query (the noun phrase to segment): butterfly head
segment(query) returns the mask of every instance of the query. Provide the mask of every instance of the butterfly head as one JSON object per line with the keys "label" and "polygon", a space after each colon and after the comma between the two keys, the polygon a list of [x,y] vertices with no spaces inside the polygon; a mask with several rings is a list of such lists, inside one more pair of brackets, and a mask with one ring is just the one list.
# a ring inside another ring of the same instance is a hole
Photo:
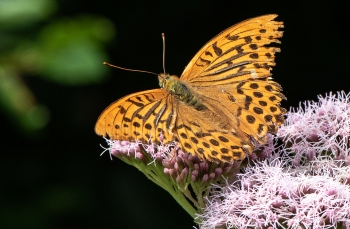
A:
{"label": "butterfly head", "polygon": [[164,88],[166,80],[168,80],[169,76],[169,75],[161,73],[161,74],[158,75],[159,85],[161,88]]}
{"label": "butterfly head", "polygon": [[179,78],[177,76],[173,75],[165,74],[162,73],[158,75],[159,82],[159,86],[166,89],[171,88],[174,83],[177,83]]}

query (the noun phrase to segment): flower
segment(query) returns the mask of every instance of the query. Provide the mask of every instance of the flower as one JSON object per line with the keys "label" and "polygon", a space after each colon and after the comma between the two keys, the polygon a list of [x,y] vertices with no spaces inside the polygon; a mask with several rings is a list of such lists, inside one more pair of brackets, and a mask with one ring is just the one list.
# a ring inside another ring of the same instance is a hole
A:
{"label": "flower", "polygon": [[350,228],[350,166],[349,144],[350,130],[350,95],[339,91],[335,96],[331,93],[323,97],[319,96],[319,102],[306,102],[296,110],[288,112],[285,124],[281,126],[275,138],[283,141],[282,146],[276,147],[271,140],[262,150],[268,156],[249,164],[243,172],[237,175],[237,180],[215,185],[207,200],[206,208],[203,213],[196,215],[202,229],[213,228],[344,228]]}
{"label": "flower", "polygon": [[346,95],[344,91],[336,93],[335,95],[331,93],[323,97],[318,95],[319,101],[317,102],[311,101],[305,102],[303,107],[300,105],[298,109],[292,110],[287,114],[287,118],[284,125],[281,126],[277,134],[277,135],[284,143],[286,152],[292,152],[295,165],[299,164],[301,159],[306,159],[309,161],[315,160],[317,158],[331,157],[335,160],[347,160],[346,164],[349,165],[350,160],[349,156],[350,148],[349,140],[350,132],[350,93]]}
{"label": "flower", "polygon": [[[266,145],[255,145],[256,150],[243,161],[238,161],[234,163],[220,163],[201,160],[195,155],[181,151],[176,142],[164,145],[160,135],[161,144],[107,140],[110,154],[137,168],[150,179],[170,193],[189,214],[196,219],[202,229],[217,228],[306,228],[350,228],[350,154],[349,136],[350,132],[350,95],[339,91],[336,95],[330,94],[323,97],[319,96],[319,102],[308,101],[295,110],[288,112],[285,124],[281,126],[276,136],[268,134]],[[284,141],[281,146],[276,147],[276,140]]]}
{"label": "flower", "polygon": [[350,225],[350,191],[347,179],[349,179],[350,167],[341,167],[333,168],[329,163],[317,164],[323,168],[313,175],[298,172],[294,173],[279,158],[272,161],[257,162],[254,166],[250,165],[245,169],[244,173],[238,175],[239,179],[237,181],[230,183],[229,182],[222,186],[216,185],[216,191],[211,193],[205,210],[203,214],[197,214],[197,219],[200,223],[201,229],[222,228],[238,228],[242,229],[255,228],[336,228],[340,225],[348,229]]}
{"label": "flower", "polygon": [[171,194],[190,215],[194,217],[195,213],[201,212],[205,206],[204,197],[208,195],[210,190],[211,183],[217,183],[227,178],[234,178],[240,169],[242,161],[238,161],[233,163],[215,162],[210,162],[205,160],[201,160],[198,156],[182,152],[175,142],[168,144],[159,143],[159,145],[148,142],[148,143],[122,141],[105,139],[109,147],[105,149],[112,155],[137,168],[156,184],[160,186]]}

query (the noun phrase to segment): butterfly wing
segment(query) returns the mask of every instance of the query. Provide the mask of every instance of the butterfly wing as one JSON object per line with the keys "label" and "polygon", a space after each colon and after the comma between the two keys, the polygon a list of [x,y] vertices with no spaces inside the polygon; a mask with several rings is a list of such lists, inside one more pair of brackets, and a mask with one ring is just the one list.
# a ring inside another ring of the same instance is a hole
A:
{"label": "butterfly wing", "polygon": [[237,124],[237,128],[248,134],[260,143],[264,143],[267,132],[276,133],[278,126],[284,122],[283,114],[285,113],[285,109],[280,107],[280,101],[285,98],[283,94],[280,93],[281,87],[276,83],[270,81],[252,80],[248,80],[227,85],[198,88],[199,95],[204,104],[216,104],[217,110],[220,111],[219,115],[227,117],[231,120],[235,120]]}
{"label": "butterfly wing", "polygon": [[272,42],[281,43],[278,39],[282,36],[283,32],[278,30],[278,28],[283,28],[283,22],[277,22],[272,20],[278,15],[266,15],[246,20],[230,27],[216,36],[201,48],[199,52],[195,55],[187,66],[182,74],[181,79],[195,85],[208,86],[215,84],[227,84],[233,81],[240,81],[249,78],[260,78],[270,76],[270,66],[275,66],[274,57],[275,52],[279,52],[281,49],[274,47],[264,47]]}
{"label": "butterfly wing", "polygon": [[280,52],[279,48],[273,47],[265,47],[272,42],[280,43],[278,39],[282,36],[282,32],[277,30],[283,27],[283,22],[277,22],[272,20],[278,15],[266,15],[259,17],[247,20],[237,24],[227,29],[208,42],[193,58],[182,74],[181,79],[201,100],[209,110],[225,122],[230,123],[229,128],[233,128],[233,133],[239,137],[232,139],[231,144],[235,146],[239,145],[243,147],[249,145],[249,138],[253,138],[261,143],[266,142],[266,136],[267,132],[276,132],[279,125],[284,122],[283,117],[285,110],[279,106],[281,100],[286,98],[280,92],[282,89],[280,85],[270,80],[271,75],[270,70],[274,64],[275,52]]}
{"label": "butterfly wing", "polygon": [[166,143],[172,141],[174,138],[170,131],[174,126],[176,117],[176,110],[174,98],[167,93],[164,89],[155,89],[153,90],[143,91],[126,96],[116,101],[106,108],[99,117],[95,127],[95,132],[99,135],[106,137],[108,135],[110,139],[117,140],[123,140],[132,141],[139,140],[143,142],[150,140],[155,143],[159,141],[159,135],[162,131]]}
{"label": "butterfly wing", "polygon": [[[217,161],[232,162],[244,159],[246,155],[251,152],[253,146],[250,141],[248,136],[243,133],[239,128],[237,131],[231,130],[226,130],[220,127],[217,123],[220,122],[220,117],[213,111],[208,109],[202,110],[197,110],[192,107],[187,105],[184,103],[178,103],[178,112],[174,131],[176,134],[177,140],[180,144],[183,150],[199,156],[202,159],[206,159],[210,161]],[[213,108],[217,109],[218,107]]]}

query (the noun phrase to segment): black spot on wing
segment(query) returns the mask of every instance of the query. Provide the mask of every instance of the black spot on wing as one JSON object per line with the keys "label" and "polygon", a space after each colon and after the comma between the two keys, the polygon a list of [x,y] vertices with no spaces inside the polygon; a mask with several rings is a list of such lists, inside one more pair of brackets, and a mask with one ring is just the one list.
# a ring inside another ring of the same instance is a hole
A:
{"label": "black spot on wing", "polygon": [[221,56],[222,54],[222,48],[221,50],[218,46],[217,48],[217,42],[213,43],[212,47],[214,51],[217,56]]}

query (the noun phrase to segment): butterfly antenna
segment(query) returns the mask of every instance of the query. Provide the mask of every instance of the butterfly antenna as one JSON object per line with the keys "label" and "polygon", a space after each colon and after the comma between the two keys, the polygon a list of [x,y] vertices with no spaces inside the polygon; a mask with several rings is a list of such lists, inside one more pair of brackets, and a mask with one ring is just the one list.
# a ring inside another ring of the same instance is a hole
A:
{"label": "butterfly antenna", "polygon": [[164,76],[166,74],[165,67],[165,37],[164,33],[162,33],[163,47],[163,64]]}
{"label": "butterfly antenna", "polygon": [[132,69],[124,68],[110,64],[106,62],[102,63],[105,65],[106,65],[116,68],[128,71],[141,72],[153,74],[158,76],[158,74],[151,72],[142,70],[138,70]]}

